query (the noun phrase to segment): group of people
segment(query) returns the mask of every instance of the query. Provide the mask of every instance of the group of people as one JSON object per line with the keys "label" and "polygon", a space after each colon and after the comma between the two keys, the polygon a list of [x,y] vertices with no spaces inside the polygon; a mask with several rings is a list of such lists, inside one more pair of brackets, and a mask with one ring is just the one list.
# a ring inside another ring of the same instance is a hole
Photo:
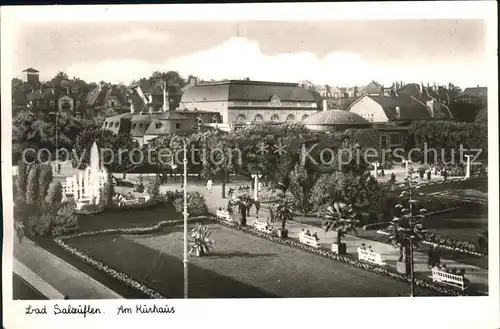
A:
{"label": "group of people", "polygon": [[430,268],[434,268],[436,266],[440,264],[441,257],[440,256],[439,250],[434,246],[431,246],[428,253],[428,264]]}
{"label": "group of people", "polygon": [[309,236],[315,238],[316,241],[319,241],[319,236],[318,238],[317,232],[316,232],[312,234],[311,234],[309,230],[305,230],[303,228],[300,234],[303,236]]}
{"label": "group of people", "polygon": [[[239,186],[238,188],[238,192],[241,193],[245,192],[247,194],[250,189],[250,187],[248,186]],[[234,194],[235,190],[235,188],[231,187],[230,189],[229,187],[228,194],[229,198],[232,198]]]}

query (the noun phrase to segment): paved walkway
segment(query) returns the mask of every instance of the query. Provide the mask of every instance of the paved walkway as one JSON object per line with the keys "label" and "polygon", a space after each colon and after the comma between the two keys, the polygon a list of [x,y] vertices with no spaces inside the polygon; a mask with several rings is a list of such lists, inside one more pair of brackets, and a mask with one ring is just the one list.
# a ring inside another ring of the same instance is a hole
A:
{"label": "paved walkway", "polygon": [[[396,263],[399,256],[399,250],[390,245],[349,235],[343,239],[347,246],[347,252],[353,255],[357,255],[357,249],[363,242],[367,246],[372,246],[373,250],[381,254],[389,266],[396,267]],[[449,268],[465,269],[466,273],[466,277],[470,280],[470,285],[476,289],[486,293],[488,290],[488,270],[470,265],[456,262],[451,260],[441,259],[441,262]],[[308,230],[312,233],[317,232],[322,246],[326,248],[331,248],[331,245],[336,238],[336,232],[332,232],[325,233],[324,230],[314,226],[293,221],[287,222],[286,226],[289,232],[289,237],[297,239],[302,229]],[[214,213],[218,207],[227,207],[228,199],[222,199],[222,190],[220,185],[212,186],[212,193],[208,193],[205,187],[192,185],[188,186],[190,191],[197,191],[204,194],[210,211]],[[415,273],[420,276],[427,277],[431,277],[431,272],[427,265],[427,255],[420,252],[414,252],[415,268]],[[259,215],[260,220],[263,221],[270,215],[265,208],[260,210]],[[252,208],[250,217],[247,220],[248,225],[251,225],[255,219],[255,208]],[[276,228],[282,227],[280,222],[271,224]]]}
{"label": "paved walkway", "polygon": [[47,297],[51,299],[63,299],[66,295],[71,299],[122,299],[123,297],[56,256],[47,251],[27,238],[24,238],[20,244],[15,238],[14,247],[14,272]]}

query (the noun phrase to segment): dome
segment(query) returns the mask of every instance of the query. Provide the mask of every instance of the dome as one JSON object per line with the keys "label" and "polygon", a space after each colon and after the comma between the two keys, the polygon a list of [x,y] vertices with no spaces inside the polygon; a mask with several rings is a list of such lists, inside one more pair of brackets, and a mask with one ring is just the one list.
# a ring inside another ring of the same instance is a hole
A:
{"label": "dome", "polygon": [[340,110],[329,110],[319,112],[305,119],[302,123],[310,129],[313,130],[333,130],[353,128],[368,128],[371,126],[370,122],[357,114],[348,111]]}
{"label": "dome", "polygon": [[318,112],[302,121],[304,125],[370,125],[369,121],[365,119],[357,114],[348,111],[340,110],[330,110]]}

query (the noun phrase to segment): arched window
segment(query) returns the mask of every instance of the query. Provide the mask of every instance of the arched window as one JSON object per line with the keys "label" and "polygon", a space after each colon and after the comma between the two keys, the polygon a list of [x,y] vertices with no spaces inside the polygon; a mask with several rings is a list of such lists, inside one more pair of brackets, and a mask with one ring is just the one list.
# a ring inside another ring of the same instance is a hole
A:
{"label": "arched window", "polygon": [[271,121],[274,122],[278,122],[280,119],[278,114],[275,114],[271,116]]}
{"label": "arched window", "polygon": [[104,127],[107,127],[108,126],[108,122],[104,122]]}
{"label": "arched window", "polygon": [[290,114],[288,115],[286,120],[289,121],[295,121],[295,116],[292,114]]}
{"label": "arched window", "polygon": [[262,115],[258,114],[256,116],[255,114],[254,121],[257,122],[262,122],[263,120],[263,119]]}
{"label": "arched window", "polygon": [[246,117],[243,115],[241,114],[237,116],[236,121],[239,123],[244,123],[246,121]]}
{"label": "arched window", "polygon": [[119,126],[119,122],[116,122],[115,125],[115,127],[118,127]]}
{"label": "arched window", "polygon": [[305,113],[302,117],[302,121],[308,118],[308,115],[306,114]]}

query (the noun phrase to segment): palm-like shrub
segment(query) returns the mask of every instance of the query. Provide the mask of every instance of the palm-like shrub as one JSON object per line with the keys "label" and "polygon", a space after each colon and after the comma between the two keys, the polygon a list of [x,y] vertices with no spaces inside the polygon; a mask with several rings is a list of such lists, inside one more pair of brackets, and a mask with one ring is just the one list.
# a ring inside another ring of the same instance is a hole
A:
{"label": "palm-like shrub", "polygon": [[150,197],[150,200],[157,200],[160,194],[160,186],[161,184],[160,177],[158,174],[155,179],[147,185],[147,192]]}
{"label": "palm-like shrub", "polygon": [[191,238],[189,242],[189,253],[199,256],[205,255],[209,253],[213,248],[214,242],[211,238],[210,240],[211,232],[208,227],[202,226],[199,222],[196,227],[191,230],[190,234]]}
{"label": "palm-like shrub", "polygon": [[332,206],[328,206],[325,215],[325,220],[322,226],[326,232],[333,230],[337,231],[337,239],[336,241],[339,246],[342,242],[342,238],[350,231],[356,232],[356,228],[358,224],[358,215],[353,209],[352,205],[348,205],[343,202],[335,202]]}
{"label": "palm-like shrub", "polygon": [[294,202],[287,198],[281,197],[279,201],[270,208],[270,218],[271,222],[281,222],[281,230],[286,232],[286,222],[293,219]]}
{"label": "palm-like shrub", "polygon": [[409,262],[410,248],[411,246],[418,247],[419,243],[424,240],[426,232],[423,227],[423,221],[425,218],[424,213],[428,211],[423,208],[418,208],[418,200],[409,200],[408,207],[405,207],[401,204],[396,205],[397,214],[390,224],[388,232],[389,234],[387,242],[400,249],[400,253],[399,262]]}
{"label": "palm-like shrub", "polygon": [[62,186],[61,182],[57,181],[53,181],[52,184],[51,182],[47,191],[45,199],[45,203],[50,206],[55,206],[60,204],[62,200],[63,189]]}
{"label": "palm-like shrub", "polygon": [[[187,193],[187,210],[189,216],[197,216],[204,215],[208,212],[208,208],[206,204],[205,199],[201,193],[197,192]],[[172,202],[177,212],[183,212],[184,202],[183,194],[182,193]]]}
{"label": "palm-like shrub", "polygon": [[19,161],[17,169],[17,173],[15,182],[16,192],[17,196],[24,198],[25,198],[26,194],[27,183],[28,177],[28,170],[29,166],[23,161]]}

